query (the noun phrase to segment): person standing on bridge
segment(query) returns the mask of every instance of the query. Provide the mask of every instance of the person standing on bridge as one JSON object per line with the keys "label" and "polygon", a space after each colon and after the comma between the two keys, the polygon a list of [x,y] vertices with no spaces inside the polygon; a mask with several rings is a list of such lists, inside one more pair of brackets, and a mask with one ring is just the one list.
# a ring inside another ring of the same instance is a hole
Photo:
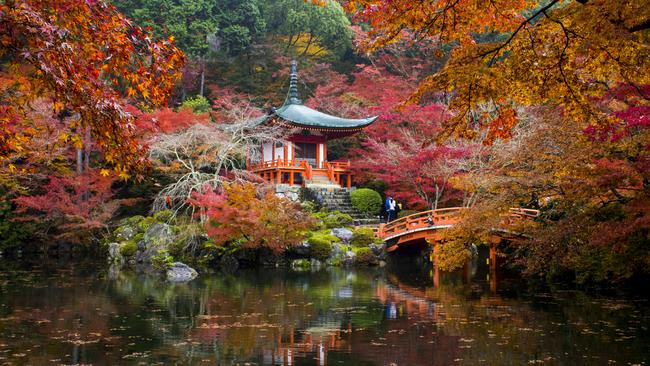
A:
{"label": "person standing on bridge", "polygon": [[388,223],[394,220],[396,216],[396,210],[397,206],[395,200],[390,196],[389,195],[386,199],[385,205],[387,214],[387,223]]}

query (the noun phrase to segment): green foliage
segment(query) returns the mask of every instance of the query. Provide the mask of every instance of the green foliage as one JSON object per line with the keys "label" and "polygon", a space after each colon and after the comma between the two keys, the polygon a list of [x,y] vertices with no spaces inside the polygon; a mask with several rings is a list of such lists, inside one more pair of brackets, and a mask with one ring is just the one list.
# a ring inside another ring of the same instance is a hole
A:
{"label": "green foliage", "polygon": [[350,215],[342,213],[338,211],[325,211],[323,210],[319,212],[311,215],[322,222],[322,226],[329,229],[333,228],[337,228],[349,226],[353,223],[353,219]]}
{"label": "green foliage", "polygon": [[324,261],[328,258],[332,250],[332,245],[328,242],[315,239],[313,240],[310,239],[310,243],[311,247],[310,247],[312,259],[313,258]]}
{"label": "green foliage", "polygon": [[315,213],[317,211],[315,202],[309,201],[303,201],[305,202],[301,202],[301,207],[303,211],[311,213]]}
{"label": "green foliage", "polygon": [[359,248],[356,252],[356,264],[359,265],[375,265],[379,262],[377,258],[374,254],[371,249],[366,247],[367,248]]}
{"label": "green foliage", "polygon": [[257,0],[225,0],[221,1],[207,0],[178,1],[156,0],[113,0],[116,6],[137,24],[144,27],[149,26],[159,36],[174,36],[177,44],[183,51],[191,57],[202,57],[210,51],[225,51],[230,55],[234,55],[249,49],[253,40],[264,37],[266,25],[257,4]]}
{"label": "green foliage", "polygon": [[382,199],[379,193],[373,190],[366,188],[362,188],[356,190],[351,193],[351,197],[352,205],[358,210],[366,214],[371,215],[376,215],[380,212],[382,205]]}
{"label": "green foliage", "polygon": [[[327,1],[324,6],[318,6],[309,1],[297,0],[281,0],[277,1],[265,1],[263,7],[267,23],[267,28],[274,33],[288,37],[287,42],[295,47],[295,52],[300,54],[309,55],[310,51],[315,52],[316,45],[341,55],[351,48],[352,33],[350,29],[350,23],[344,11],[339,3],[334,1]],[[297,39],[302,36],[306,38],[303,45]]]}
{"label": "green foliage", "polygon": [[565,264],[570,269],[574,270],[576,275],[576,282],[582,284],[586,283],[621,282],[630,278],[639,273],[643,273],[647,268],[650,256],[650,233],[646,230],[641,230],[628,237],[625,243],[621,243],[615,250],[607,246],[588,243],[582,243],[576,253],[571,253],[566,260]]}
{"label": "green foliage", "polygon": [[152,257],[151,259],[151,263],[153,268],[159,270],[164,270],[168,268],[174,262],[174,258],[165,250],[161,250],[158,255]]}
{"label": "green foliage", "polygon": [[0,201],[0,250],[6,249],[19,246],[25,241],[29,239],[32,233],[27,223],[19,222],[14,221],[14,216],[11,209],[11,206],[8,202]]}
{"label": "green foliage", "polygon": [[134,240],[129,240],[121,244],[120,250],[120,254],[124,257],[131,257],[135,255],[137,250],[137,242]]}
{"label": "green foliage", "polygon": [[164,211],[159,211],[154,214],[153,217],[154,220],[159,223],[165,223],[169,222],[172,218],[173,216],[173,212],[169,210],[162,210]]}
{"label": "green foliage", "polygon": [[204,96],[198,95],[197,96],[188,98],[181,104],[180,109],[191,109],[196,114],[207,113],[211,111],[211,106],[209,101]]}
{"label": "green foliage", "polygon": [[366,247],[370,244],[375,243],[381,243],[381,239],[376,236],[372,228],[366,227],[358,227],[353,231],[353,235],[351,241],[351,245],[354,247]]}
{"label": "green foliage", "polygon": [[330,234],[330,230],[324,230],[310,233],[310,237],[308,238],[308,242],[310,245],[310,251],[312,257],[320,260],[324,260],[328,258],[331,252],[332,248],[332,244],[340,241],[340,239]]}

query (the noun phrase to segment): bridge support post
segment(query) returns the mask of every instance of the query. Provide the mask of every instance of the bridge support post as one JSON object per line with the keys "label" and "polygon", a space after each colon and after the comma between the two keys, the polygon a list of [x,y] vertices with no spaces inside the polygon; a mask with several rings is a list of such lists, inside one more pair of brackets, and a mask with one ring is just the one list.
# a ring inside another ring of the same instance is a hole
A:
{"label": "bridge support post", "polygon": [[489,276],[490,290],[492,294],[496,294],[497,288],[497,260],[496,249],[497,243],[490,243],[489,264]]}
{"label": "bridge support post", "polygon": [[471,259],[467,259],[465,263],[463,269],[463,283],[465,284],[469,284],[471,281]]}
{"label": "bridge support post", "polygon": [[439,244],[437,241],[433,241],[433,249],[432,253],[433,259],[433,276],[434,288],[439,288],[440,282],[440,273],[438,260],[439,250]]}

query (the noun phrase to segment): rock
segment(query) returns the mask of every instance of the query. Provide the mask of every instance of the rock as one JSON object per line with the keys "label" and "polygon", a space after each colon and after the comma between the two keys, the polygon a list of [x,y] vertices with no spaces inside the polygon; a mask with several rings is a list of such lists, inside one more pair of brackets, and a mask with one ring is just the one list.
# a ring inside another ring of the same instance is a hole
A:
{"label": "rock", "polygon": [[136,262],[150,265],[152,257],[159,255],[164,250],[176,239],[171,227],[167,224],[156,223],[150,226],[141,241],[137,243],[137,250],[135,258]]}
{"label": "rock", "polygon": [[120,244],[118,243],[113,242],[108,245],[108,262],[111,263],[120,263],[124,260],[120,252]]}
{"label": "rock", "polygon": [[230,254],[225,254],[227,255],[223,255],[219,261],[219,266],[222,271],[228,273],[232,273],[236,271],[239,267],[239,262],[234,256]]}
{"label": "rock", "polygon": [[387,255],[385,248],[385,244],[369,244],[369,246],[368,246],[376,257],[381,260],[385,260]]}
{"label": "rock", "polygon": [[294,270],[303,270],[307,269],[311,267],[311,262],[307,259],[296,259],[291,262],[291,268]]}
{"label": "rock", "polygon": [[378,256],[385,250],[385,245],[383,244],[369,244],[368,246],[375,255]]}
{"label": "rock", "polygon": [[306,241],[294,247],[294,252],[298,255],[307,257],[309,256],[311,251],[310,248],[310,244]]}
{"label": "rock", "polygon": [[341,260],[341,264],[344,266],[352,266],[354,263],[356,258],[356,254],[352,251],[347,251]]}
{"label": "rock", "polygon": [[136,231],[130,226],[123,226],[117,235],[118,238],[124,240],[131,240],[135,235]]}
{"label": "rock", "polygon": [[175,238],[175,236],[170,225],[162,223],[157,223],[152,225],[151,225],[145,234],[143,240],[146,242],[152,242],[159,246],[165,246],[172,243]]}
{"label": "rock", "polygon": [[184,282],[189,281],[193,279],[198,276],[197,271],[192,268],[181,262],[173,262],[167,270],[166,273],[167,280],[171,282]]}
{"label": "rock", "polygon": [[379,267],[381,268],[386,266],[387,264],[387,262],[383,260],[380,260],[378,264]]}
{"label": "rock", "polygon": [[312,258],[310,262],[311,268],[313,270],[317,270],[321,268],[322,264],[323,263],[319,260],[315,259]]}
{"label": "rock", "polygon": [[338,238],[343,242],[346,243],[350,243],[351,239],[352,239],[353,233],[351,230],[344,228],[335,228],[331,230],[332,235],[336,236]]}
{"label": "rock", "polygon": [[333,243],[331,246],[330,258],[337,258],[341,256],[343,252],[343,247],[341,244],[337,243]]}

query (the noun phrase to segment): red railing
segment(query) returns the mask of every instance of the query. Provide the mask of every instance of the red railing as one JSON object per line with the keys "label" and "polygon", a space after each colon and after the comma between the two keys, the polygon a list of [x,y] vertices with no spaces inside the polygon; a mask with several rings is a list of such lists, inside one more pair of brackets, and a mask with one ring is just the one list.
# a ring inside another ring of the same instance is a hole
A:
{"label": "red railing", "polygon": [[301,161],[301,167],[303,167],[305,171],[305,179],[307,180],[311,180],[313,176],[312,168],[310,164],[309,165],[305,160]]}
{"label": "red railing", "polygon": [[278,159],[280,160],[275,160],[263,162],[250,166],[249,170],[253,171],[270,169],[277,168],[299,168],[294,161],[288,160]]}
{"label": "red railing", "polygon": [[459,214],[465,208],[459,207],[455,207],[453,208],[448,208],[421,212],[400,218],[385,225],[380,225],[378,236],[383,239],[393,237],[399,236],[407,232],[410,232],[419,229],[423,229],[431,227],[432,225],[429,219],[430,215],[434,226],[442,226],[453,225],[457,223]]}
{"label": "red railing", "polygon": [[[410,232],[430,229],[435,230],[456,225],[460,220],[460,213],[467,208],[461,207],[455,207],[451,208],[446,208],[421,212],[398,219],[387,224],[381,224],[377,233],[379,238],[386,239],[395,238]],[[539,210],[519,208],[511,208],[509,212],[509,217],[520,219],[528,219],[537,217],[539,214]]]}
{"label": "red railing", "polygon": [[328,163],[331,165],[333,169],[340,170],[347,170],[351,168],[351,162],[349,161],[333,161]]}

